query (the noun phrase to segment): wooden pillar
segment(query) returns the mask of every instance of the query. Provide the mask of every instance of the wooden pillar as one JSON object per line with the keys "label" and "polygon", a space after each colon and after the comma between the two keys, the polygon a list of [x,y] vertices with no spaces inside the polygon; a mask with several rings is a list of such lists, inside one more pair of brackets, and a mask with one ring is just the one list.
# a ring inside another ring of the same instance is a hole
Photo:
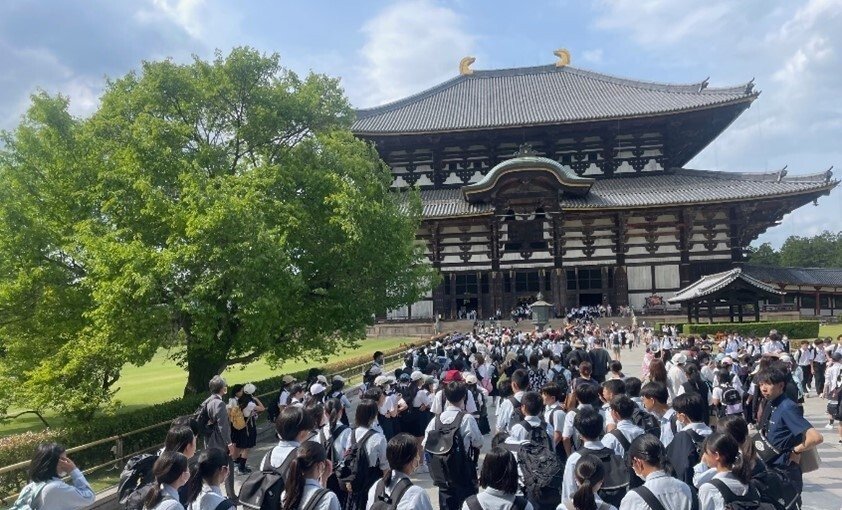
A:
{"label": "wooden pillar", "polygon": [[690,302],[688,302],[686,306],[687,306],[687,321],[688,323],[692,323],[692,303]]}
{"label": "wooden pillar", "polygon": [[477,284],[477,289],[476,293],[477,297],[477,318],[481,320],[487,318],[483,301],[484,301],[482,291],[482,280],[483,272],[476,272]]}
{"label": "wooden pillar", "polygon": [[608,273],[609,269],[606,265],[600,268],[601,276],[601,292],[602,296],[601,301],[604,306],[610,303],[609,297],[608,280]]}
{"label": "wooden pillar", "polygon": [[452,273],[449,275],[450,279],[449,283],[450,287],[450,319],[457,319],[458,305],[456,297],[456,287],[455,283],[456,275]]}
{"label": "wooden pillar", "polygon": [[679,241],[680,261],[679,269],[680,287],[684,288],[690,284],[690,262],[689,258],[690,248],[690,239],[692,238],[693,220],[695,212],[686,209],[678,214],[680,221]]}
{"label": "wooden pillar", "polygon": [[744,314],[743,306],[745,305],[741,304],[739,305],[738,306],[738,317],[740,323],[741,321],[741,324],[744,320],[743,314]]}
{"label": "wooden pillar", "polygon": [[500,225],[498,217],[495,215],[491,220],[489,227],[491,232],[490,239],[490,257],[491,261],[490,286],[492,310],[491,313],[495,315],[498,309],[503,313],[502,292],[503,287],[502,274],[500,271]]}
{"label": "wooden pillar", "polygon": [[732,266],[741,266],[743,261],[742,252],[742,248],[740,238],[740,221],[741,223],[740,212],[738,206],[732,206],[729,210],[729,242],[731,254],[731,258]]}
{"label": "wooden pillar", "polygon": [[708,302],[707,306],[708,310],[708,313],[709,323],[712,324],[714,323],[714,310],[713,306],[711,302]]}
{"label": "wooden pillar", "polygon": [[616,266],[614,270],[614,296],[615,306],[628,306],[629,302],[628,295],[628,280],[626,268],[626,253],[628,248],[626,244],[627,219],[627,215],[623,213],[617,213],[614,218],[615,226],[615,241],[614,251],[616,255]]}
{"label": "wooden pillar", "polygon": [[733,323],[734,321],[734,307],[733,305],[729,305],[729,322]]}
{"label": "wooden pillar", "polygon": [[697,302],[694,305],[695,317],[696,323],[700,323],[700,304],[701,303]]}
{"label": "wooden pillar", "polygon": [[755,308],[755,322],[760,322],[760,313],[759,300],[756,300],[754,304]]}
{"label": "wooden pillar", "polygon": [[821,308],[820,297],[820,293],[818,289],[815,290],[815,295],[814,299],[815,299],[814,311],[816,316],[820,316]]}

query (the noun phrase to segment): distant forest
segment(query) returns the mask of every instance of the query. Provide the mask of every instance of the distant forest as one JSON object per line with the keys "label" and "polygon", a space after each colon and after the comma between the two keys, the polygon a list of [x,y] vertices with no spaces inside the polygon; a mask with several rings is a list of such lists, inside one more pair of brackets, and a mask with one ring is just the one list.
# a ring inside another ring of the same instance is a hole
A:
{"label": "distant forest", "polygon": [[842,231],[835,233],[825,231],[818,235],[813,237],[789,236],[779,250],[775,250],[769,243],[764,243],[757,247],[749,246],[746,256],[748,263],[755,265],[793,267],[829,267],[842,268]]}

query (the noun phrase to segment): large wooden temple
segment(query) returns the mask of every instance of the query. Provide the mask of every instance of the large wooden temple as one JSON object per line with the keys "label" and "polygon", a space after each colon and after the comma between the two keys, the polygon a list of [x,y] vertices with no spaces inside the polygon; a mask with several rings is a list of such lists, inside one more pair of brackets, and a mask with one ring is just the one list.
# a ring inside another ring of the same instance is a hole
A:
{"label": "large wooden temple", "polygon": [[423,223],[417,238],[425,243],[428,261],[443,274],[442,281],[425,300],[390,315],[409,318],[454,317],[461,311],[474,310],[481,319],[509,310],[541,293],[559,309],[596,304],[641,308],[649,295],[668,297],[700,277],[739,265],[747,245],[788,213],[829,193],[838,183],[829,171],[788,177],[786,170],[763,173],[724,172],[684,168],[687,163],[730,125],[759,95],[752,82],[728,88],[709,87],[707,80],[682,86],[624,79],[570,67],[568,54],[560,49],[556,65],[484,71],[470,69],[473,58],[464,59],[457,77],[410,97],[375,108],[358,110],[353,130],[358,137],[372,142],[393,171],[395,192],[418,188],[423,204]]}

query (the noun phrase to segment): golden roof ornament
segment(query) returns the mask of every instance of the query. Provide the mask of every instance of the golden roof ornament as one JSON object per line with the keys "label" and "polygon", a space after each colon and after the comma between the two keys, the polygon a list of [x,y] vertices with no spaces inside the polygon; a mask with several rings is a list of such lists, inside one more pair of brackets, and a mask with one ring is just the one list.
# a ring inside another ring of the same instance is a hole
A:
{"label": "golden roof ornament", "polygon": [[561,48],[563,49],[558,49],[554,51],[554,55],[558,57],[558,59],[555,64],[556,67],[562,67],[570,65],[571,59],[570,54],[568,50]]}
{"label": "golden roof ornament", "polygon": [[459,67],[459,71],[460,75],[469,75],[473,74],[473,70],[469,67],[474,63],[476,59],[471,56],[467,56],[460,60]]}

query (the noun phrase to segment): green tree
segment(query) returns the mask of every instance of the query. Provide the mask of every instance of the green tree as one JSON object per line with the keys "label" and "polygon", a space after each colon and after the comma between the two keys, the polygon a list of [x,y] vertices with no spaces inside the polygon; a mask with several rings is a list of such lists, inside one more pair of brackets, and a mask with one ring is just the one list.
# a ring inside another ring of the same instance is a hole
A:
{"label": "green tree", "polygon": [[169,61],[144,63],[141,71],[109,83],[97,113],[83,121],[68,116],[65,99],[38,95],[19,129],[6,136],[0,163],[0,313],[0,337],[7,339],[1,377],[15,384],[14,398],[32,405],[85,414],[111,400],[122,365],[146,363],[161,346],[178,346],[176,358],[187,370],[186,394],[205,391],[208,379],[230,365],[266,357],[274,361],[327,354],[360,338],[373,313],[413,302],[432,286],[435,277],[414,240],[421,212],[417,195],[405,207],[389,189],[391,175],[373,148],[349,134],[352,112],[336,80],[312,73],[303,79],[280,67],[277,55],[266,56],[240,47],[224,57],[181,65]]}
{"label": "green tree", "polygon": [[749,264],[752,264],[770,266],[780,266],[780,254],[775,251],[769,242],[761,244],[759,247],[749,247],[747,255]]}

